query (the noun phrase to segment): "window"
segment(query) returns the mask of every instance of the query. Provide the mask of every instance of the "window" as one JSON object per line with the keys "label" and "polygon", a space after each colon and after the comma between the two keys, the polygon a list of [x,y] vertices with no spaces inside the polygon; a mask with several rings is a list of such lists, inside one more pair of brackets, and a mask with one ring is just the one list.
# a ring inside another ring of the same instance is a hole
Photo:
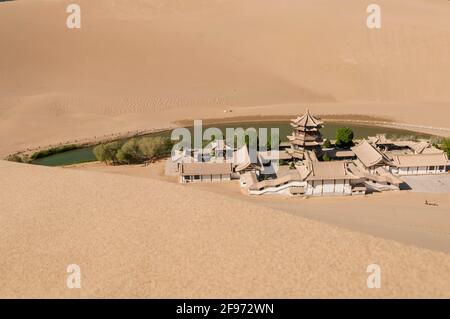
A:
{"label": "window", "polygon": [[194,180],[199,180],[200,179],[200,175],[194,175]]}
{"label": "window", "polygon": [[430,165],[429,170],[435,170],[435,166],[431,166]]}

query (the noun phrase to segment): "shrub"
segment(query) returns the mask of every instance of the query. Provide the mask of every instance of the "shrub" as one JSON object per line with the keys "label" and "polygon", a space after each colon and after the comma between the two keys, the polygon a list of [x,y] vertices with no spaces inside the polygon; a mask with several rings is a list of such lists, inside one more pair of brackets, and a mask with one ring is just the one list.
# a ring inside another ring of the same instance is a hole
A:
{"label": "shrub", "polygon": [[325,153],[322,158],[323,161],[331,161],[331,159],[327,153]]}
{"label": "shrub", "polygon": [[6,157],[6,160],[9,161],[13,162],[22,163],[24,162],[24,159],[20,156],[17,154],[12,154],[14,155],[10,155]]}
{"label": "shrub", "polygon": [[127,162],[125,163],[137,162],[142,161],[144,156],[143,155],[139,147],[139,144],[137,139],[133,138],[124,143],[121,147],[117,152],[116,157],[119,162]]}
{"label": "shrub", "polygon": [[121,142],[116,141],[114,142],[103,144],[101,144],[97,146],[93,149],[94,154],[98,161],[101,161],[107,163],[109,162],[116,163],[118,162],[117,155],[118,150],[121,148],[122,144]]}
{"label": "shrub", "polygon": [[337,130],[336,139],[336,146],[340,147],[344,147],[353,145],[353,140],[354,134],[352,129],[347,127],[342,127],[344,128],[340,128]]}
{"label": "shrub", "polygon": [[326,139],[323,144],[323,147],[326,148],[331,148],[332,146],[331,141],[328,139]]}
{"label": "shrub", "polygon": [[450,138],[447,138],[443,139],[441,144],[440,145],[440,149],[441,149],[446,152],[449,157],[450,157]]}
{"label": "shrub", "polygon": [[172,143],[170,139],[166,137],[145,137],[140,140],[138,144],[139,150],[145,159],[150,160],[154,160],[158,158],[164,157],[170,154],[172,147]]}
{"label": "shrub", "polygon": [[170,139],[166,137],[145,137],[140,139],[133,138],[124,143],[118,141],[105,144],[100,144],[93,149],[94,154],[98,160],[107,163],[111,162],[115,164],[118,163],[141,163],[147,160],[153,160],[170,155],[172,147],[172,143]]}

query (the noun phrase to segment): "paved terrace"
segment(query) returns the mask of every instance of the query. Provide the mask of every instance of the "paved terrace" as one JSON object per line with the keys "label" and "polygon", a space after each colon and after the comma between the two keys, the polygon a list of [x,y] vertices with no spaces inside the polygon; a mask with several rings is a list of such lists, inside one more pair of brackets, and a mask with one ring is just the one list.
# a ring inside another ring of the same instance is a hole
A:
{"label": "paved terrace", "polygon": [[409,186],[413,192],[437,193],[450,192],[450,174],[440,174],[438,175],[430,175],[408,176],[401,176],[400,178],[406,182]]}

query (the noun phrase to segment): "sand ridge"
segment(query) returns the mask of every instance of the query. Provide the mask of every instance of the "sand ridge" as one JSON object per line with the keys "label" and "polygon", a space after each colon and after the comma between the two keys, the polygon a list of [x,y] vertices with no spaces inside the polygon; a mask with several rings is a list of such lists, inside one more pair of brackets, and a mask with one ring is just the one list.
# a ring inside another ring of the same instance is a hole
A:
{"label": "sand ridge", "polygon": [[262,0],[192,1],[188,4],[182,1],[80,0],[83,21],[81,30],[68,30],[65,25],[67,0],[1,2],[0,19],[0,38],[3,45],[0,62],[0,136],[9,137],[0,139],[0,155],[4,156],[20,149],[131,130],[168,127],[175,121],[191,118],[220,118],[224,109],[233,109],[234,116],[300,114],[308,104],[315,114],[357,114],[389,118],[397,122],[448,128],[450,56],[448,2],[443,0],[426,1],[420,0],[379,1],[383,16],[382,30],[368,30],[365,24],[366,9],[364,4],[356,0],[346,1],[345,7],[338,1],[288,1]]}

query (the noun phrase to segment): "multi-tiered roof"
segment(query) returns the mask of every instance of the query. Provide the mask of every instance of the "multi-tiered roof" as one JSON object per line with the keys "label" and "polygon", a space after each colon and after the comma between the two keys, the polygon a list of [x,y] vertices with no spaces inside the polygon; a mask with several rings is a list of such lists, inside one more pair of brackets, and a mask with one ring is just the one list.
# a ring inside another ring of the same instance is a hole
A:
{"label": "multi-tiered roof", "polygon": [[323,143],[323,139],[320,130],[323,126],[323,122],[319,119],[310,114],[308,108],[304,115],[290,121],[293,128],[293,132],[291,136],[287,136],[292,146],[290,152],[293,157],[304,159],[306,151],[314,151],[318,150]]}

